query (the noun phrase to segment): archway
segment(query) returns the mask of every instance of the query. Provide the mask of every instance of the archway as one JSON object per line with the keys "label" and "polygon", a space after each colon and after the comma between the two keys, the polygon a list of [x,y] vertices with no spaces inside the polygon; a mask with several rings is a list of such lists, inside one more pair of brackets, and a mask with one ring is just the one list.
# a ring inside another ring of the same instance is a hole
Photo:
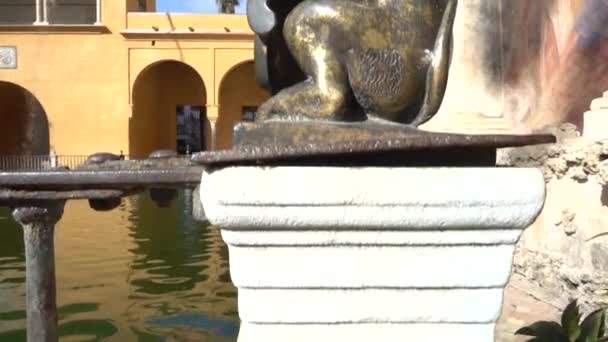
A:
{"label": "archway", "polygon": [[33,94],[21,86],[8,82],[0,81],[0,155],[48,155],[50,151],[49,126],[47,116],[41,104]]}
{"label": "archway", "polygon": [[232,147],[232,135],[234,125],[239,122],[255,120],[254,115],[255,111],[259,105],[269,98],[270,94],[259,86],[256,80],[253,60],[236,65],[224,76],[219,88],[219,114],[216,126],[216,147],[219,149],[228,149]]}
{"label": "archway", "polygon": [[133,108],[129,128],[130,158],[145,158],[153,151],[161,149],[173,149],[181,153],[201,151],[206,148],[204,127],[208,126],[205,109],[206,99],[206,91],[204,83],[197,71],[187,64],[176,61],[162,61],[151,65],[141,72],[134,83],[133,90]]}

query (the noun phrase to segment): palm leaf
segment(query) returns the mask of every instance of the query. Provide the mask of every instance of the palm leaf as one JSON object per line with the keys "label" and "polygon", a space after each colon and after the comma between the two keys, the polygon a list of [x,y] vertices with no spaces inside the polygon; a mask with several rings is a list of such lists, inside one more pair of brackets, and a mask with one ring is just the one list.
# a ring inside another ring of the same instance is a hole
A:
{"label": "palm leaf", "polygon": [[596,342],[601,335],[600,334],[604,329],[605,313],[605,309],[600,309],[593,312],[582,321],[580,328],[581,332],[579,337],[576,340],[576,342]]}
{"label": "palm leaf", "polygon": [[579,327],[579,323],[581,319],[581,314],[579,310],[578,304],[576,299],[565,308],[561,318],[561,322],[562,326],[569,338],[569,341],[575,341],[579,337],[581,332]]}
{"label": "palm leaf", "polygon": [[238,0],[216,0],[217,6],[218,4],[218,9],[220,13],[235,13],[235,9],[238,5],[239,7],[240,1]]}

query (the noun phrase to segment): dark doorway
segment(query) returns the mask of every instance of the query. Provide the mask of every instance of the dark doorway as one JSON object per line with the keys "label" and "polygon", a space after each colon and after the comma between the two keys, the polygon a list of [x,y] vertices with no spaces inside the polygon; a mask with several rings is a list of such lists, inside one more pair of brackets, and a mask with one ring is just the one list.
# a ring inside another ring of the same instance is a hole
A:
{"label": "dark doorway", "polygon": [[258,107],[256,106],[244,106],[242,110],[243,116],[242,121],[245,122],[255,122],[256,114]]}
{"label": "dark doorway", "polygon": [[48,155],[50,151],[49,122],[45,111],[38,99],[30,92],[21,86],[11,83],[0,81],[0,155]]}
{"label": "dark doorway", "polygon": [[176,120],[177,130],[176,146],[177,152],[181,155],[204,151],[206,150],[205,135],[206,108],[204,106],[194,105],[178,105],[176,111]]}

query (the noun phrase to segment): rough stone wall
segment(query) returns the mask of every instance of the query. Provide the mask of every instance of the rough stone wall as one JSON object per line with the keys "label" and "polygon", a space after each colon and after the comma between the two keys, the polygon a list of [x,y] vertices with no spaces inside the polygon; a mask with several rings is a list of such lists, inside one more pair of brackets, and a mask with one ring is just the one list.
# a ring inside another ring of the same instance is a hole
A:
{"label": "rough stone wall", "polygon": [[547,184],[547,197],[543,211],[537,220],[524,234],[519,244],[514,260],[514,272],[543,288],[551,296],[560,301],[578,299],[586,309],[608,304],[608,141],[594,141],[579,137],[573,125],[565,125],[551,131],[558,136],[558,144],[536,146],[503,150],[499,152],[499,164],[505,166],[538,167],[543,170]]}

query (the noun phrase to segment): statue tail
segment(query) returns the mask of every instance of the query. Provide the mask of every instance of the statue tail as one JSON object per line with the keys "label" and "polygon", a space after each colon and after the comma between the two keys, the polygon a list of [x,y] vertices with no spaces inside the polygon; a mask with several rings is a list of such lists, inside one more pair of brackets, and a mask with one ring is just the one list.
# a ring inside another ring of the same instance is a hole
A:
{"label": "statue tail", "polygon": [[427,73],[426,82],[426,88],[423,103],[417,116],[412,123],[413,126],[418,126],[430,120],[438,111],[443,100],[447,84],[451,50],[452,33],[457,9],[457,0],[448,0],[439,31],[435,43],[432,54],[432,60]]}

